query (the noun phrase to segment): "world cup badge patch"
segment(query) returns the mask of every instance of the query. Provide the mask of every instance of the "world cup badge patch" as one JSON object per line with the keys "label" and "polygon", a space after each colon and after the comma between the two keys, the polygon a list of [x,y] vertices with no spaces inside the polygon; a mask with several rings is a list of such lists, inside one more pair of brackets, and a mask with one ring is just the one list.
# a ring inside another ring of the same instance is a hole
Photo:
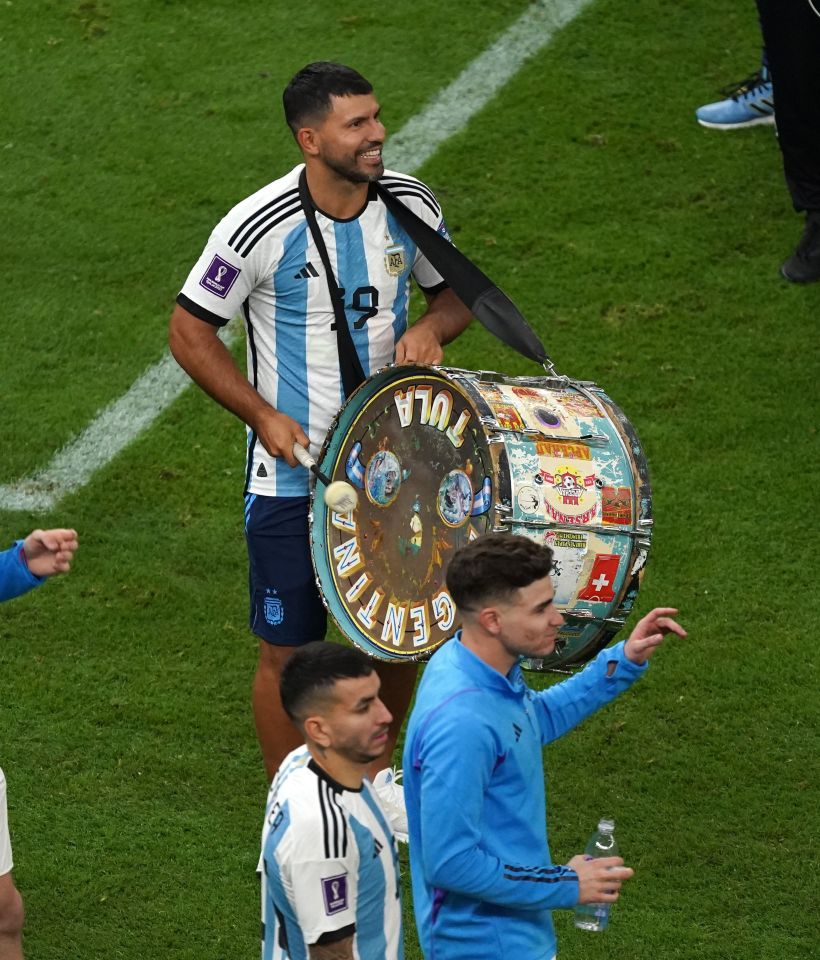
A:
{"label": "world cup badge patch", "polygon": [[321,880],[326,914],[332,915],[348,908],[347,874],[342,874]]}
{"label": "world cup badge patch", "polygon": [[384,260],[387,273],[391,276],[398,277],[403,273],[406,267],[406,257],[405,248],[401,245],[397,244],[393,244],[385,248]]}

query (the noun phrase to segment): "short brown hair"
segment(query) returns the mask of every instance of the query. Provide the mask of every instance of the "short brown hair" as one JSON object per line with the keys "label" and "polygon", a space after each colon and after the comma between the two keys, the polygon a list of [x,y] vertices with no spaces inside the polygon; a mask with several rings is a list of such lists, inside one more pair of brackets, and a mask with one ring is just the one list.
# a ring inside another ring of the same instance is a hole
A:
{"label": "short brown hair", "polygon": [[510,534],[489,534],[471,542],[457,551],[450,562],[446,574],[446,585],[457,607],[461,610],[473,610],[492,600],[508,601],[515,591],[549,575],[553,565],[553,555],[551,549],[523,536]]}

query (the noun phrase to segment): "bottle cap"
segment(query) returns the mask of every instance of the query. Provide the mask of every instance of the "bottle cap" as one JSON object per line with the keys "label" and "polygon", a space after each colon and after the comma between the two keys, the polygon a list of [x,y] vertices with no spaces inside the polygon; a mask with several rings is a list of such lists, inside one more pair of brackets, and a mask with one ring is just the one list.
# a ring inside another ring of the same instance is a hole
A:
{"label": "bottle cap", "polygon": [[602,818],[599,822],[598,827],[598,831],[603,833],[607,833],[609,834],[613,832],[615,827],[615,823],[613,819],[609,818]]}

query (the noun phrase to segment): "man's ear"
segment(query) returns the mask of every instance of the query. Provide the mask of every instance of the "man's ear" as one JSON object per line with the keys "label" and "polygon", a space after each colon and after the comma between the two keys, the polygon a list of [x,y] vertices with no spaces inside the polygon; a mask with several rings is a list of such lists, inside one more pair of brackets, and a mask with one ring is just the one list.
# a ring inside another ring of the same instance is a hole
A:
{"label": "man's ear", "polygon": [[500,611],[495,607],[483,607],[478,613],[476,618],[484,631],[495,636],[501,631],[501,626]]}
{"label": "man's ear", "polygon": [[306,719],[303,726],[306,738],[317,744],[319,746],[325,748],[329,747],[331,743],[331,738],[329,734],[329,729],[324,718],[320,715],[314,715]]}
{"label": "man's ear", "polygon": [[313,127],[302,127],[296,133],[296,141],[302,151],[306,154],[312,156],[317,155],[319,151],[318,144],[317,130]]}

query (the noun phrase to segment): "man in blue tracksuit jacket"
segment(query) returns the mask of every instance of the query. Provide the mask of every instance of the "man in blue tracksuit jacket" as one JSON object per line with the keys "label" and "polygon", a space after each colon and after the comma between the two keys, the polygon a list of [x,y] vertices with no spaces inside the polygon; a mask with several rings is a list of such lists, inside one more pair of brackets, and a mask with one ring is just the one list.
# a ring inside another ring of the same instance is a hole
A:
{"label": "man in blue tracksuit jacket", "polygon": [[567,866],[553,864],[548,850],[542,749],[632,684],[647,669],[646,661],[667,632],[686,633],[671,617],[673,608],[657,608],[640,621],[628,640],[604,650],[581,673],[542,692],[527,687],[518,664],[520,657],[543,657],[551,653],[563,618],[552,603],[551,550],[524,537],[491,534],[472,542],[455,555],[447,571],[447,585],[462,618],[462,629],[435,654],[424,672],[408,727],[403,762],[414,910],[425,960],[551,960],[557,951],[551,909],[616,900],[621,883],[633,874],[618,857],[588,860],[576,855]]}
{"label": "man in blue tracksuit jacket", "polygon": [[[0,602],[20,596],[42,583],[51,575],[68,571],[77,545],[77,535],[74,530],[55,529],[45,531],[36,529],[23,540],[16,541],[11,548],[0,552]],[[0,769],[0,957],[18,960],[23,957],[22,948],[23,904],[22,899],[13,882],[11,872],[13,864],[7,817],[6,784],[2,769]]]}

